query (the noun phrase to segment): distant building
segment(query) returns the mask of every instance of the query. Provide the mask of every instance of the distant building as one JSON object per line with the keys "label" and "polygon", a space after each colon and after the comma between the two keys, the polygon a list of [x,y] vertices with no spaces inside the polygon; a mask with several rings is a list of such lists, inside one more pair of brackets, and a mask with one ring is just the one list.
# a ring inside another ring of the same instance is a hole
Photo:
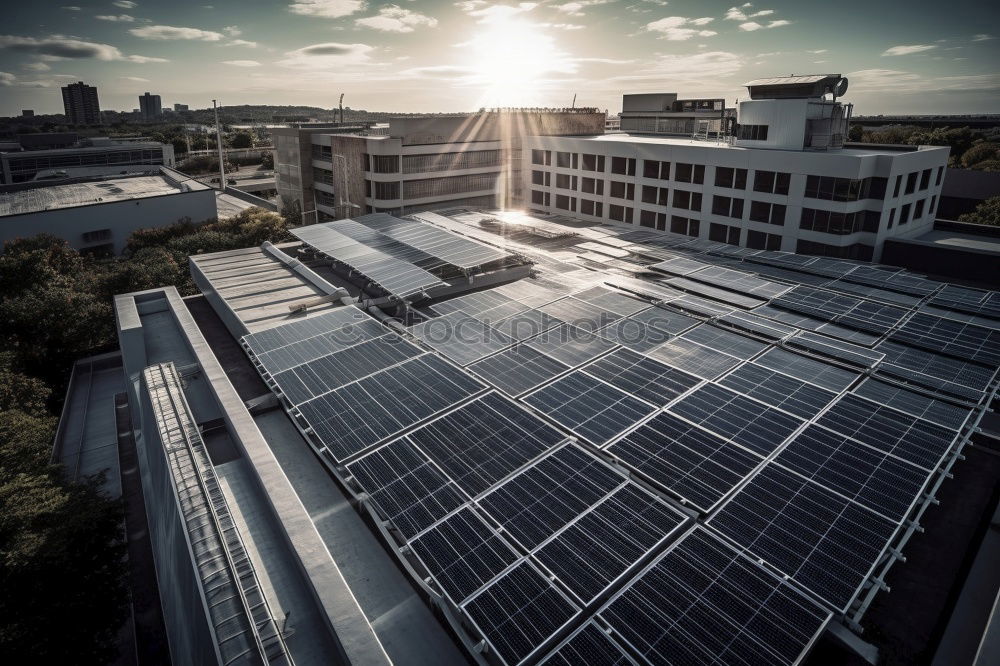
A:
{"label": "distant building", "polygon": [[176,112],[189,111],[189,105],[185,104],[175,103],[173,106],[173,110]]}
{"label": "distant building", "polygon": [[522,199],[521,142],[527,135],[586,135],[604,132],[605,115],[595,109],[514,109],[463,114],[392,118],[387,127],[336,133],[328,129],[278,128],[272,130],[276,152],[275,166],[278,192],[284,206],[299,202],[305,223],[336,219],[367,212],[411,213],[447,205],[492,208],[512,205]]}
{"label": "distant building", "polygon": [[22,183],[41,177],[48,179],[73,177],[74,169],[142,165],[174,167],[173,146],[144,139],[134,140],[123,139],[115,140],[104,137],[95,137],[77,141],[77,134],[69,133],[21,135],[18,149],[0,150],[0,184]]}
{"label": "distant building", "polygon": [[148,91],[144,95],[139,97],[140,111],[144,120],[153,120],[160,117],[162,113],[161,97],[158,95],[151,95]]}
{"label": "distant building", "polygon": [[652,134],[683,135],[690,136],[700,131],[715,133],[725,130],[725,118],[735,118],[735,109],[725,109],[725,100],[717,98],[679,100],[676,93],[655,93],[651,94],[627,94],[623,96],[623,108],[618,129],[625,132]]}
{"label": "distant building", "polygon": [[215,190],[170,169],[152,166],[143,173],[107,178],[79,178],[57,183],[36,182],[7,187],[0,191],[0,244],[16,238],[46,233],[65,239],[72,247],[82,251],[120,254],[129,235],[138,229],[171,225],[184,218],[199,222],[217,217]]}
{"label": "distant building", "polygon": [[63,98],[65,113],[71,125],[101,125],[101,115],[97,87],[89,86],[80,81],[61,88]]}
{"label": "distant building", "polygon": [[[826,97],[846,91],[846,80],[837,74],[806,77],[784,77],[749,82],[750,99],[739,104],[739,124],[734,135],[718,134],[713,138],[649,136],[650,131],[567,137],[530,136],[524,140],[523,171],[530,211],[566,214],[586,220],[642,227],[757,250],[774,250],[878,262],[886,238],[912,238],[932,230],[949,153],[948,147],[844,145],[851,106]],[[655,133],[664,135],[670,117],[657,115]],[[622,111],[622,129],[627,132],[629,111]],[[636,109],[635,100],[625,100],[625,109]],[[717,115],[724,106],[720,104],[710,112]]]}
{"label": "distant building", "polygon": [[34,117],[35,114],[33,109],[26,109],[21,112],[22,117]]}

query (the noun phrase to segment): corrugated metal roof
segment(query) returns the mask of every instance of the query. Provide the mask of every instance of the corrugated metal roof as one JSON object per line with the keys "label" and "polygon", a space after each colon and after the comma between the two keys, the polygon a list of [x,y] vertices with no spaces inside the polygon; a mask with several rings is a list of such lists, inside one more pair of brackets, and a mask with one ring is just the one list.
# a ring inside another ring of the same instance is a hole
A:
{"label": "corrugated metal roof", "polygon": [[815,83],[830,78],[837,79],[842,78],[840,74],[818,74],[816,75],[790,76],[782,77],[775,77],[753,80],[743,85],[747,86],[793,85],[795,85]]}

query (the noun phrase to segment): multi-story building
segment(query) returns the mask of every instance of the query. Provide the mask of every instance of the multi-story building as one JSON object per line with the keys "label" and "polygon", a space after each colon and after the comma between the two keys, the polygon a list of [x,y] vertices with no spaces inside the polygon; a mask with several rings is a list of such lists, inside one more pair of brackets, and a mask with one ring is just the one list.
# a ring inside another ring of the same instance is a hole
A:
{"label": "multi-story building", "polygon": [[64,105],[65,113],[69,122],[74,125],[97,125],[101,123],[101,116],[97,87],[87,85],[82,82],[76,82],[61,88]]}
{"label": "multi-story building", "polygon": [[605,115],[595,109],[511,109],[455,115],[420,116],[390,119],[388,128],[375,127],[343,133],[298,128],[274,129],[278,191],[284,206],[300,204],[305,223],[342,218],[365,212],[411,213],[447,205],[488,208],[515,204],[522,201],[521,144],[526,136],[563,136],[603,134]]}
{"label": "multi-story building", "polygon": [[176,112],[189,111],[189,105],[185,104],[175,103],[173,106],[173,110]]}
{"label": "multi-story building", "polygon": [[144,95],[139,97],[140,111],[144,120],[154,120],[162,115],[162,110],[161,97],[158,95],[152,95],[148,92],[145,92]]}
{"label": "multi-story building", "polygon": [[847,87],[840,74],[770,79],[749,82],[750,100],[739,103],[739,124],[734,136],[706,140],[689,137],[663,137],[629,133],[571,137],[531,136],[524,140],[524,186],[529,192],[527,205],[532,211],[569,214],[583,219],[638,226],[751,248],[878,261],[886,238],[918,236],[932,229],[949,152],[948,147],[844,145],[851,107],[835,100]]}
{"label": "multi-story building", "polygon": [[647,94],[627,94],[623,96],[623,108],[617,129],[625,132],[649,134],[683,135],[690,136],[700,132],[714,134],[724,133],[728,130],[730,119],[735,119],[735,110],[726,108],[724,99],[719,98],[679,100],[676,93],[649,93]]}
{"label": "multi-story building", "polygon": [[[22,142],[19,150],[0,150],[0,184],[22,183],[40,178],[53,179],[72,177],[75,169],[101,167],[133,167],[137,165],[164,166],[172,168],[175,164],[173,145],[163,144],[146,139],[132,140],[124,139],[116,140],[103,137],[90,138],[75,142],[68,140],[73,134],[57,134],[52,141],[59,148],[34,149]],[[28,138],[41,135],[23,135]]]}

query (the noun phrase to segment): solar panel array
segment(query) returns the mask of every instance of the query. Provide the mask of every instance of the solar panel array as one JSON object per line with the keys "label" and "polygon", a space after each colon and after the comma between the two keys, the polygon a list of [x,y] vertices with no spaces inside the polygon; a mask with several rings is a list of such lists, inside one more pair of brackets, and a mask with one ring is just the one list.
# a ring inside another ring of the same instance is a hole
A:
{"label": "solar panel array", "polygon": [[654,257],[627,275],[581,269],[542,249],[526,250],[539,276],[429,304],[400,335],[354,308],[248,335],[244,345],[311,443],[410,561],[422,585],[460,616],[497,663],[717,663],[790,664],[799,662],[833,614],[861,614],[875,572],[888,565],[997,387],[999,324],[994,293],[947,286],[895,269],[603,227],[578,230],[594,253],[602,244],[636,257]]}

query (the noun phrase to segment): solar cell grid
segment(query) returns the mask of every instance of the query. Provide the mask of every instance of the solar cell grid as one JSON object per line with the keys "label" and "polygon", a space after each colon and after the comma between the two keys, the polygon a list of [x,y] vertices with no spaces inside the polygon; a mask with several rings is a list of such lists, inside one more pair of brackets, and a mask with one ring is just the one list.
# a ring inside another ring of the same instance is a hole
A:
{"label": "solar cell grid", "polygon": [[754,364],[759,365],[803,381],[811,383],[831,391],[840,392],[849,386],[860,376],[856,373],[838,367],[782,349],[774,348],[754,359]]}
{"label": "solar cell grid", "polygon": [[597,333],[566,324],[552,328],[531,339],[525,343],[531,348],[570,367],[576,367],[588,361],[617,347],[615,343],[600,337]]}
{"label": "solar cell grid", "polygon": [[571,445],[558,449],[508,480],[479,500],[480,507],[527,550],[532,550],[542,542],[626,482],[626,478],[590,454]]}
{"label": "solar cell grid", "polygon": [[741,360],[682,338],[677,338],[660,345],[649,351],[647,355],[661,362],[689,373],[703,379],[711,380],[739,365]]}
{"label": "solar cell grid", "polygon": [[469,617],[480,629],[502,661],[511,666],[521,663],[559,629],[576,616],[579,610],[527,561],[523,561],[464,605],[464,609]]}
{"label": "solar cell grid", "polygon": [[588,603],[637,563],[652,549],[686,521],[684,516],[632,483],[614,492],[536,552],[537,559],[563,582],[583,604]]}
{"label": "solar cell grid", "polygon": [[866,446],[847,437],[816,425],[811,425],[791,441],[775,458],[775,462],[894,521],[902,521],[921,493],[929,475],[926,471],[879,450]]}
{"label": "solar cell grid", "polygon": [[881,337],[881,335],[874,335],[861,330],[828,322],[821,325],[812,330],[825,335],[857,345],[866,346],[870,346],[876,343]]}
{"label": "solar cell grid", "polygon": [[576,371],[557,380],[522,398],[528,404],[573,432],[597,446],[601,446],[655,410],[652,406],[641,401],[608,384],[594,378],[580,371]]}
{"label": "solar cell grid", "polygon": [[715,384],[706,384],[692,392],[670,407],[669,411],[734,442],[762,456],[768,456],[781,445],[783,441],[802,424],[802,420]]}
{"label": "solar cell grid", "polygon": [[635,299],[620,292],[598,286],[573,294],[574,298],[585,301],[595,307],[608,310],[622,316],[629,316],[650,307],[649,303]]}
{"label": "solar cell grid", "polygon": [[545,666],[580,666],[584,664],[588,666],[636,666],[636,662],[624,652],[594,622],[590,621],[563,643],[541,663]]}
{"label": "solar cell grid", "polygon": [[884,353],[867,349],[859,346],[807,331],[803,331],[788,339],[787,344],[860,367],[871,368],[884,358]]}
{"label": "solar cell grid", "polygon": [[753,363],[747,363],[720,379],[719,384],[804,419],[810,419],[815,416],[837,396],[834,392],[816,386]]}
{"label": "solar cell grid", "polygon": [[629,317],[615,322],[598,331],[598,335],[604,339],[637,352],[646,352],[656,347],[670,339],[671,335],[633,318]]}
{"label": "solar cell grid", "polygon": [[256,355],[318,335],[336,330],[348,324],[360,324],[366,321],[376,321],[371,317],[356,307],[343,307],[297,321],[287,323],[244,336],[243,340]]}
{"label": "solar cell grid", "polygon": [[663,308],[655,307],[640,312],[630,317],[631,321],[641,322],[670,335],[677,335],[699,324],[700,320]]}
{"label": "solar cell grid", "polygon": [[778,340],[786,337],[796,332],[796,328],[750,313],[736,311],[719,318],[716,323],[734,328],[741,331],[746,331],[771,340]]}
{"label": "solar cell grid", "polygon": [[599,612],[599,617],[606,621],[621,639],[632,646],[651,664],[741,664],[747,666],[778,666],[795,664],[823,630],[830,615],[789,585],[738,553],[707,530],[699,528],[689,533]]}
{"label": "solar cell grid", "polygon": [[665,273],[675,275],[684,276],[710,266],[710,264],[679,256],[651,265],[649,268]]}
{"label": "solar cell grid", "polygon": [[503,334],[515,340],[520,341],[526,340],[563,323],[565,323],[537,309],[528,309],[494,322],[492,326]]}
{"label": "solar cell grid", "polygon": [[386,329],[373,319],[368,319],[356,324],[350,324],[296,341],[257,355],[257,360],[272,376],[277,373],[322,357],[339,350],[347,349],[361,342],[379,337],[386,333]]}
{"label": "solar cell grid", "polygon": [[707,324],[703,324],[684,333],[680,339],[698,343],[715,351],[721,352],[740,359],[746,360],[767,348],[768,344],[742,335]]}
{"label": "solar cell grid", "polygon": [[887,355],[876,372],[899,377],[933,389],[976,401],[981,399],[982,395],[995,373],[992,369],[976,363],[944,357],[934,353],[886,340],[874,349]]}
{"label": "solar cell grid", "polygon": [[747,477],[763,461],[761,457],[718,436],[688,423],[668,412],[663,412],[608,447],[608,452],[664,489],[678,496],[687,504],[703,512],[709,512],[716,503]]}
{"label": "solar cell grid", "polygon": [[972,361],[1000,367],[1000,330],[994,330],[942,317],[917,312],[892,335],[892,339],[934,351],[938,351]]}
{"label": "solar cell grid", "polygon": [[510,401],[494,393],[490,393],[410,433],[409,438],[462,489],[471,496],[476,496],[566,438],[561,433]]}
{"label": "solar cell grid", "polygon": [[852,391],[853,392],[876,403],[886,405],[953,430],[958,430],[965,424],[973,410],[959,406],[905,389],[870,377]]}
{"label": "solar cell grid", "polygon": [[707,299],[689,295],[685,295],[669,301],[669,305],[674,308],[687,312],[706,317],[715,317],[724,315],[733,311],[733,309]]}
{"label": "solar cell grid", "polygon": [[551,316],[590,332],[597,330],[616,320],[620,319],[623,315],[603,307],[570,296],[554,302],[541,306],[540,310]]}
{"label": "solar cell grid", "polygon": [[936,468],[957,437],[956,432],[912,416],[853,394],[846,394],[817,420],[819,424],[917,465],[929,471]]}
{"label": "solar cell grid", "polygon": [[469,269],[508,258],[509,254],[503,251],[453,233],[444,229],[427,224],[402,222],[401,224],[383,229],[382,233],[398,241],[427,253],[457,267]]}
{"label": "solar cell grid", "polygon": [[463,312],[471,316],[476,316],[493,308],[513,301],[514,300],[496,290],[485,290],[464,295],[434,304],[432,308],[438,315],[445,315],[455,312]]}
{"label": "solar cell grid", "polygon": [[410,332],[431,348],[460,365],[467,365],[512,345],[515,341],[487,324],[462,312],[455,312],[417,324],[410,328]]}
{"label": "solar cell grid", "polygon": [[468,366],[469,370],[490,384],[511,396],[516,397],[533,389],[569,369],[569,367],[533,348],[525,345],[518,345],[483,359]]}
{"label": "solar cell grid", "polygon": [[643,355],[627,349],[619,349],[596,360],[583,368],[585,372],[653,405],[662,406],[699,383],[700,379],[681,370],[676,369]]}
{"label": "solar cell grid", "polygon": [[729,269],[719,266],[709,266],[695,273],[689,274],[690,278],[735,291],[765,298],[773,298],[789,290],[789,286],[758,278],[748,273]]}
{"label": "solar cell grid", "polygon": [[745,309],[751,309],[764,303],[766,299],[755,298],[739,294],[723,289],[706,285],[684,277],[670,278],[666,283],[674,288],[737,307]]}
{"label": "solar cell grid", "polygon": [[718,510],[707,524],[745,549],[753,557],[761,559],[839,611],[847,608],[879,559],[895,533],[898,524],[779,466],[771,464],[766,466]]}

